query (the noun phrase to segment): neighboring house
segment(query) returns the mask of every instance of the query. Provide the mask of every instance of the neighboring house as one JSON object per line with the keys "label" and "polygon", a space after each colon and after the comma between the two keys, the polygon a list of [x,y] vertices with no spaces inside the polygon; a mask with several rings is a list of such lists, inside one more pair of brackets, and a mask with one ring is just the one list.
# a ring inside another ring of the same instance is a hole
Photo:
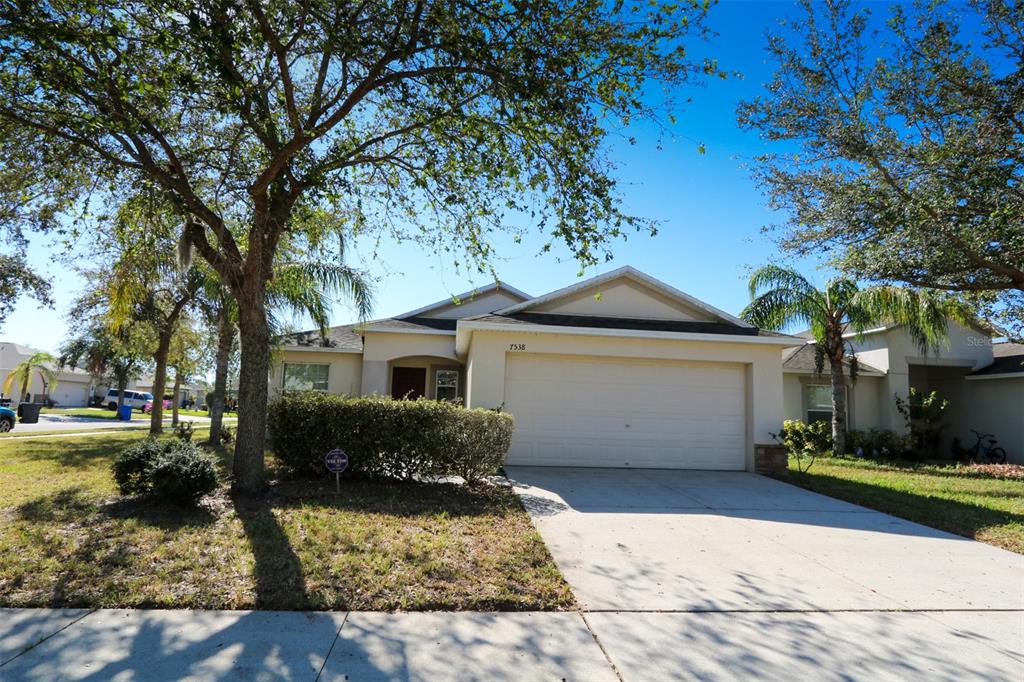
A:
{"label": "neighboring house", "polygon": [[[44,387],[39,375],[34,373],[28,390],[34,402],[42,402],[47,395],[59,407],[80,407],[87,406],[91,396],[105,396],[110,387],[105,383],[98,383],[94,377],[84,370],[66,367],[61,370],[55,387]],[[16,366],[36,352],[35,350],[20,344],[8,342],[0,342],[0,384],[4,381],[8,375]],[[191,382],[180,387],[182,399],[195,398],[197,405],[205,402],[205,383]],[[127,389],[152,393],[153,377],[148,375],[128,382]],[[170,395],[173,385],[173,375],[167,380],[166,393]],[[20,388],[19,384],[11,387],[11,394],[3,397],[15,397]]]}
{"label": "neighboring house", "polygon": [[[64,407],[76,407],[88,405],[89,397],[101,389],[105,392],[106,386],[97,386],[93,377],[86,370],[65,368],[60,371],[56,386],[46,388],[38,374],[34,373],[28,389],[33,401],[42,402],[47,395],[58,405]],[[37,351],[17,343],[0,342],[0,383],[4,382],[13,369]],[[21,385],[16,382],[11,388],[10,395],[5,394],[4,397],[16,398]]]}
{"label": "neighboring house", "polygon": [[271,391],[313,389],[339,394],[456,399],[471,407],[502,408],[516,417],[510,464],[618,467],[648,467],[753,470],[755,443],[771,443],[784,418],[781,350],[805,343],[803,339],[760,330],[629,266],[535,298],[501,282],[391,318],[331,328],[324,340],[317,331],[289,335],[271,373]]}
{"label": "neighboring house", "polygon": [[[196,401],[196,405],[205,404],[205,398],[207,387],[205,383],[198,382],[183,383],[180,387],[180,400],[193,399]],[[137,380],[129,383],[129,389],[136,390],[144,392],[153,393],[154,379],[152,375],[147,374],[142,376]],[[166,377],[164,394],[169,397],[172,395],[174,386],[174,376],[170,374]]]}
{"label": "neighboring house", "polygon": [[[899,327],[882,327],[866,332],[859,339],[851,335],[847,338],[859,363],[858,379],[848,386],[848,419],[852,429],[880,428],[905,431],[904,419],[896,409],[895,396],[907,397],[911,386],[926,395],[934,390],[950,402],[947,426],[943,433],[939,456],[950,456],[953,438],[958,438],[965,447],[976,441],[971,429],[994,434],[1013,462],[1024,462],[1024,346],[1010,343],[993,343],[988,332],[952,324],[939,354],[922,354],[905,330]],[[831,419],[830,382],[827,363],[821,375],[815,375],[813,342],[804,346],[783,350],[785,418],[809,421]]]}

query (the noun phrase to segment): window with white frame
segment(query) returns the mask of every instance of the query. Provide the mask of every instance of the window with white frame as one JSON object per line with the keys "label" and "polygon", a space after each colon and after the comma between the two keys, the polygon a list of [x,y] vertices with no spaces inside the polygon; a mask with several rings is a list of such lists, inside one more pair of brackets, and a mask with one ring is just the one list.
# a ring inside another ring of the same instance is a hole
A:
{"label": "window with white frame", "polygon": [[283,370],[283,390],[306,390],[327,391],[328,385],[329,365],[325,364],[291,363],[285,363]]}
{"label": "window with white frame", "polygon": [[450,369],[440,369],[436,371],[435,380],[435,398],[438,400],[456,400],[458,397],[458,380],[459,374],[458,370]]}
{"label": "window with white frame", "polygon": [[[832,390],[831,385],[819,384],[808,384],[804,386],[806,411],[806,423],[812,423],[822,421],[831,422],[832,418]],[[849,404],[848,398],[846,403]]]}

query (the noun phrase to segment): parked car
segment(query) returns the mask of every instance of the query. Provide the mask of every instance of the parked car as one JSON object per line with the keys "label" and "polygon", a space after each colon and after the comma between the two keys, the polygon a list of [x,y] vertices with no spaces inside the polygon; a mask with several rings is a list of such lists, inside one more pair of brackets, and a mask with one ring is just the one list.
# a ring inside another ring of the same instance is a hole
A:
{"label": "parked car", "polygon": [[14,429],[16,421],[16,413],[8,407],[0,407],[0,432],[5,433]]}
{"label": "parked car", "polygon": [[[152,401],[153,397],[150,393],[126,390],[124,394],[123,404],[131,406],[134,409],[144,410],[147,401]],[[115,389],[110,389],[105,397],[104,401],[108,409],[117,409],[118,399],[120,392]]]}
{"label": "parked car", "polygon": [[[152,412],[154,401],[151,397],[146,403],[142,409],[143,412],[148,414]],[[171,407],[171,400],[165,398],[163,401],[163,406],[164,410],[169,410]]]}

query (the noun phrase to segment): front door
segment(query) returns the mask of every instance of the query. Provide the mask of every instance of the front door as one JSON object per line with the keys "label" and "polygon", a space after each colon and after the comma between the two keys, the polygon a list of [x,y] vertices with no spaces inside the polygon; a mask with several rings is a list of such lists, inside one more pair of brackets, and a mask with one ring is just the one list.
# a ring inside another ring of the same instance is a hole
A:
{"label": "front door", "polygon": [[425,395],[426,375],[426,368],[394,367],[392,371],[392,379],[391,396],[395,399],[416,399]]}

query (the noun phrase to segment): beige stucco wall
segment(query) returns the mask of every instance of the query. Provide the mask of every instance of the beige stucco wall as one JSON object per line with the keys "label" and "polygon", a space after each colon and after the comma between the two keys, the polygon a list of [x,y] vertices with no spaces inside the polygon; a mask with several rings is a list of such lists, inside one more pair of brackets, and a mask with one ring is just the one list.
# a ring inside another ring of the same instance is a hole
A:
{"label": "beige stucco wall", "polygon": [[922,353],[908,333],[901,327],[865,336],[861,340],[851,339],[854,350],[860,360],[887,373],[882,391],[885,399],[880,406],[879,427],[904,431],[905,425],[895,406],[894,395],[908,396],[911,383],[910,365],[945,366],[978,369],[992,363],[991,340],[983,333],[954,323],[949,325],[947,338],[937,353]]}
{"label": "beige stucco wall", "polygon": [[506,356],[517,351],[509,349],[514,344],[525,344],[525,352],[547,354],[727,362],[746,364],[748,418],[748,469],[753,469],[753,443],[772,443],[770,434],[778,431],[784,418],[783,401],[783,382],[779,347],[775,345],[732,343],[724,341],[683,341],[679,340],[539,333],[517,331],[477,330],[473,334],[467,362],[468,385],[467,404],[471,407],[495,408],[505,402]]}
{"label": "beige stucco wall", "polygon": [[288,350],[281,353],[272,367],[270,382],[271,393],[275,395],[281,392],[283,385],[283,363],[325,364],[329,365],[328,376],[328,392],[341,395],[356,395],[360,393],[362,378],[362,355],[358,353],[319,351]]}
{"label": "beige stucco wall", "polygon": [[975,438],[967,429],[973,428],[984,433],[994,434],[1000,444],[1007,452],[1010,460],[1024,465],[1024,377],[1010,378],[974,379],[965,381],[969,423],[962,433],[961,440],[967,446],[973,445]]}
{"label": "beige stucco wall", "polygon": [[717,321],[709,313],[694,306],[687,306],[658,292],[627,279],[618,280],[582,290],[574,295],[531,308],[531,312],[541,312],[559,314],[693,321]]}
{"label": "beige stucco wall", "polygon": [[446,319],[455,319],[489,313],[514,305],[522,301],[521,297],[512,294],[499,289],[486,292],[465,298],[460,301],[423,314],[426,317],[430,317]]}
{"label": "beige stucco wall", "polygon": [[362,395],[388,395],[390,391],[390,363],[398,358],[423,357],[432,357],[435,364],[446,361],[456,365],[462,364],[455,354],[455,334],[396,333],[388,332],[368,332],[365,334],[361,386]]}

